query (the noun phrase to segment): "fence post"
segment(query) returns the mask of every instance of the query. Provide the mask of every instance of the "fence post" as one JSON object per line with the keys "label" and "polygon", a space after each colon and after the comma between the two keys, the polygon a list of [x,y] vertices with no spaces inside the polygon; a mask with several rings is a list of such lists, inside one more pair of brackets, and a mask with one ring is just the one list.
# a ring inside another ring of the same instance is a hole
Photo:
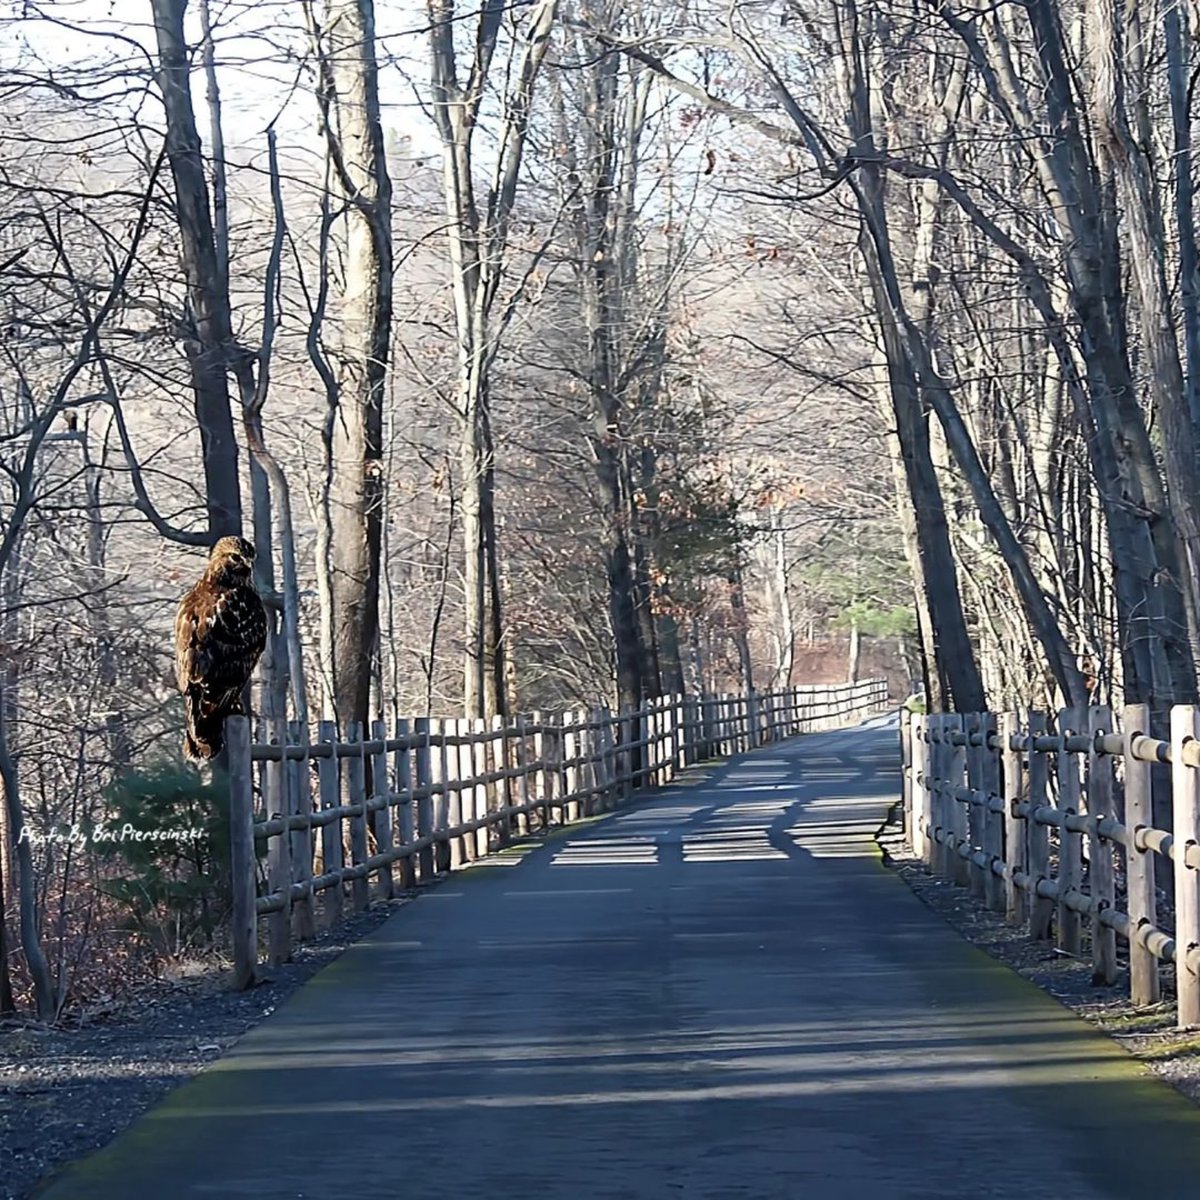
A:
{"label": "fence post", "polygon": [[579,727],[577,738],[577,753],[580,760],[576,785],[580,794],[578,810],[580,818],[586,818],[592,815],[593,793],[591,793],[594,749],[592,740],[591,713],[589,709],[581,709],[576,712],[576,722]]}
{"label": "fence post", "polygon": [[987,895],[987,881],[984,870],[975,860],[975,851],[984,849],[984,831],[986,810],[980,802],[985,792],[983,763],[985,751],[983,746],[975,744],[976,739],[986,736],[982,713],[970,713],[964,719],[964,728],[968,739],[966,753],[967,786],[971,794],[966,806],[969,857],[967,864],[972,897],[983,900]]}
{"label": "fence post", "polygon": [[1112,731],[1112,713],[1107,707],[1091,707],[1088,713],[1088,731],[1090,743],[1087,761],[1086,808],[1088,820],[1092,906],[1091,910],[1092,978],[1093,985],[1111,985],[1117,978],[1116,931],[1102,919],[1104,913],[1115,907],[1115,886],[1113,856],[1113,843],[1101,837],[1098,827],[1101,821],[1114,815],[1114,782],[1113,763],[1109,756],[1097,752],[1096,741],[1101,735]]}
{"label": "fence post", "polygon": [[[393,848],[390,787],[386,750],[382,748],[371,755],[372,799],[377,806],[372,813],[371,828],[375,841],[377,854],[384,854]],[[391,900],[395,895],[395,887],[392,863],[387,863],[378,870],[376,877],[380,886],[382,898]],[[374,720],[371,726],[371,740],[386,742],[386,726],[382,720]]]}
{"label": "fence post", "polygon": [[1200,772],[1184,761],[1185,747],[1200,738],[1200,713],[1195,706],[1179,705],[1171,709],[1172,789],[1173,811],[1175,906],[1176,913],[1175,960],[1177,1000],[1177,1023],[1180,1028],[1200,1025],[1200,977],[1193,966],[1193,953],[1200,944],[1200,872],[1187,864],[1188,850],[1200,842]]}
{"label": "fence post", "polygon": [[952,877],[959,886],[969,886],[971,882],[969,858],[963,856],[963,850],[971,848],[968,813],[969,806],[957,798],[957,791],[964,786],[968,753],[968,747],[964,744],[957,744],[951,739],[966,734],[966,719],[959,714],[947,714],[947,768],[948,789],[946,796],[948,810],[948,826],[951,832],[950,853],[950,868]]}
{"label": "fence post", "polygon": [[[447,737],[453,727],[453,722],[438,718],[431,720],[430,726],[433,796],[435,792],[433,826],[434,833],[443,835],[436,843],[436,870],[440,873],[450,872],[457,864],[456,859],[457,843],[447,835],[451,825],[451,810],[454,797],[450,787],[450,758]],[[432,749],[436,738],[436,754]]]}
{"label": "fence post", "polygon": [[[328,754],[318,758],[318,787],[320,808],[324,811],[340,808],[339,761],[336,755],[338,732],[335,722],[324,720],[318,723],[318,737],[323,749],[328,748]],[[344,856],[342,822],[340,817],[321,826],[323,869],[326,873],[340,872],[344,867]],[[343,911],[343,884],[340,880],[322,892],[322,913],[327,924],[332,924],[341,918]]]}
{"label": "fence post", "polygon": [[[309,822],[304,828],[291,830],[289,851],[291,862],[293,883],[306,885],[306,892],[293,903],[293,933],[298,939],[309,940],[316,936],[312,883],[313,875],[313,841],[312,826]],[[288,813],[311,819],[312,809],[311,786],[309,780],[309,759],[306,752],[304,758],[284,759],[284,775],[288,798]],[[308,729],[297,721],[288,724],[288,744],[308,749]]]}
{"label": "fence post", "polygon": [[225,739],[228,750],[231,857],[233,981],[234,990],[244,990],[256,984],[258,959],[256,902],[257,864],[255,849],[252,774],[249,719],[243,716],[228,718],[225,724]]}
{"label": "fence post", "polygon": [[531,801],[528,733],[527,729],[528,721],[524,713],[518,713],[515,718],[515,735],[513,768],[519,771],[516,789],[516,801],[522,811],[514,816],[513,827],[516,836],[520,838],[528,835],[530,828],[530,814],[527,806]]}
{"label": "fence post", "polygon": [[927,840],[930,821],[930,798],[928,789],[929,761],[929,745],[927,739],[927,717],[922,714],[910,714],[910,780],[911,812],[909,828],[909,839],[913,853],[927,864],[931,861],[930,848]]}
{"label": "fence post", "polygon": [[929,848],[931,869],[934,874],[944,878],[950,875],[950,862],[947,846],[950,830],[948,819],[948,809],[944,794],[947,777],[946,718],[945,713],[929,714],[926,719],[927,736],[929,740],[928,771],[930,778],[929,798],[931,814],[931,839]]}
{"label": "fence post", "polygon": [[620,753],[621,725],[619,713],[615,714],[606,707],[605,713],[608,724],[607,731],[609,808],[615,808],[620,806],[624,798],[624,792],[621,777],[621,757]]}
{"label": "fence post", "polygon": [[916,714],[902,711],[899,723],[901,769],[903,825],[910,847],[914,841],[912,836],[915,803],[915,786],[913,766],[913,744]]}
{"label": "fence post", "polygon": [[[455,732],[457,740],[450,760],[456,764],[457,787],[455,793],[457,800],[457,815],[452,802],[452,820],[455,825],[461,825],[473,821],[477,815],[477,800],[475,784],[469,782],[475,776],[475,748],[472,736],[472,721],[469,717],[455,720]],[[474,831],[463,832],[458,839],[460,846],[460,863],[473,861],[477,856],[477,837]]]}
{"label": "fence post", "polygon": [[[413,784],[411,734],[412,726],[408,719],[401,718],[396,721],[395,734],[398,745],[394,754],[394,768],[397,792],[396,807],[399,843],[404,846],[411,846],[415,839],[415,829],[413,799]],[[400,887],[408,891],[416,885],[416,862],[412,853],[400,860]]]}
{"label": "fence post", "polygon": [[998,733],[996,717],[989,712],[981,715],[981,732],[982,738],[980,784],[986,805],[982,808],[983,849],[987,858],[985,889],[988,906],[995,912],[1007,912],[1005,879],[997,870],[1004,865],[1004,845],[1005,813],[992,810],[994,801],[1002,799],[1002,788],[1000,778],[1001,748],[994,745]]}
{"label": "fence post", "polygon": [[1087,730],[1086,713],[1068,708],[1059,713],[1058,732],[1061,739],[1057,765],[1059,816],[1064,823],[1059,827],[1059,881],[1057,946],[1066,953],[1078,955],[1082,945],[1082,922],[1080,912],[1067,904],[1070,896],[1082,897],[1082,834],[1066,829],[1065,819],[1079,814],[1081,789],[1077,756],[1066,749],[1066,739],[1072,734]]}
{"label": "fence post", "polygon": [[512,810],[514,806],[515,781],[507,775],[515,764],[515,749],[512,735],[513,727],[502,714],[495,714],[492,719],[492,757],[493,769],[505,775],[495,783],[495,793],[501,817],[498,827],[501,846],[511,843],[516,831],[516,817]]}
{"label": "fence post", "polygon": [[1134,757],[1134,742],[1150,731],[1150,708],[1145,703],[1125,706],[1123,717],[1124,739],[1125,821],[1131,839],[1126,854],[1127,909],[1130,927],[1129,953],[1131,1000],[1135,1006],[1147,1006],[1159,1003],[1161,994],[1158,960],[1135,935],[1142,927],[1155,925],[1157,921],[1155,868],[1155,852],[1137,845],[1139,830],[1153,826],[1151,799],[1151,764]]}
{"label": "fence post", "polygon": [[[367,797],[365,777],[364,730],[360,723],[352,722],[348,725],[347,738],[355,747],[347,762],[350,806],[353,810],[350,819],[350,837],[353,866],[360,867],[366,863],[368,856],[366,811]],[[370,884],[368,876],[364,873],[352,880],[352,894],[355,911],[364,911],[370,905]]]}
{"label": "fence post", "polygon": [[654,701],[655,727],[656,732],[654,750],[655,776],[655,787],[661,787],[669,780],[669,722],[668,705],[665,698],[661,697]]}
{"label": "fence post", "polygon": [[626,706],[621,706],[618,711],[616,728],[618,749],[617,758],[617,783],[621,804],[628,804],[631,799],[634,787],[633,774],[636,753],[630,747],[635,734],[635,725],[631,710]]}
{"label": "fence post", "polygon": [[578,775],[575,761],[578,755],[577,736],[574,726],[574,710],[565,710],[560,716],[559,722],[562,731],[559,737],[560,754],[559,765],[561,786],[559,816],[560,825],[575,821],[578,816],[578,802],[574,798],[578,784]]}
{"label": "fence post", "polygon": [[662,778],[664,784],[669,783],[674,779],[677,754],[678,734],[676,723],[675,697],[670,695],[662,697],[664,736]]}
{"label": "fence post", "polygon": [[[268,960],[273,967],[291,959],[291,934],[292,904],[291,893],[292,873],[290,847],[291,838],[290,831],[286,829],[279,834],[267,839],[268,885],[271,894],[280,894],[283,907],[271,913],[268,923]],[[268,819],[289,816],[288,790],[286,786],[286,760],[268,760],[266,766],[265,808]],[[270,744],[282,750],[286,743],[284,720],[280,717],[269,720]]]}
{"label": "fence post", "polygon": [[550,774],[547,763],[548,746],[543,729],[546,718],[540,710],[535,710],[529,715],[533,726],[532,743],[534,778],[534,788],[537,800],[541,802],[540,815],[540,831],[545,831],[550,826],[549,789]]}
{"label": "fence post", "polygon": [[566,793],[566,786],[564,762],[565,754],[564,714],[560,713],[550,713],[546,715],[547,733],[547,819],[560,826],[565,822],[564,798]]}
{"label": "fence post", "polygon": [[1037,810],[1048,806],[1049,758],[1047,752],[1035,750],[1036,739],[1047,734],[1048,723],[1046,713],[1030,710],[1027,721],[1030,741],[1028,779],[1029,800],[1026,827],[1027,853],[1031,886],[1029,907],[1030,937],[1034,940],[1049,940],[1055,904],[1053,899],[1039,895],[1037,889],[1039,882],[1051,880],[1049,826],[1035,819]]}
{"label": "fence post", "polygon": [[[416,747],[414,755],[416,766],[416,789],[421,795],[416,803],[416,835],[420,841],[433,835],[433,765],[430,744],[430,720],[425,716],[419,716],[413,722],[413,731],[416,735]],[[422,883],[429,883],[433,877],[433,855],[434,847],[431,843],[416,855],[416,866]]]}
{"label": "fence post", "polygon": [[1018,881],[1018,875],[1028,875],[1025,830],[1025,819],[1017,812],[1023,798],[1022,751],[1013,747],[1013,742],[1019,735],[1019,718],[1016,712],[1007,712],[1000,717],[999,730],[1001,761],[1001,785],[1004,808],[1003,821],[1004,855],[1007,867],[1004,891],[1006,917],[1010,924],[1018,925],[1026,923],[1028,908],[1025,891]]}
{"label": "fence post", "polygon": [[[448,810],[448,829],[459,829],[473,812],[473,794],[466,793],[462,783],[471,773],[471,752],[469,738],[469,719],[456,718],[443,722],[447,739],[446,749]],[[472,859],[474,842],[473,835],[460,833],[449,839],[451,847],[451,870],[456,869]]]}
{"label": "fence post", "polygon": [[[493,787],[484,783],[477,783],[472,786],[471,820],[484,820],[485,824],[474,832],[474,844],[476,857],[484,857],[490,852],[492,826],[489,819],[494,810],[492,799]],[[488,773],[491,744],[489,724],[484,718],[476,718],[472,724],[470,751],[471,773],[474,778],[479,779]]]}

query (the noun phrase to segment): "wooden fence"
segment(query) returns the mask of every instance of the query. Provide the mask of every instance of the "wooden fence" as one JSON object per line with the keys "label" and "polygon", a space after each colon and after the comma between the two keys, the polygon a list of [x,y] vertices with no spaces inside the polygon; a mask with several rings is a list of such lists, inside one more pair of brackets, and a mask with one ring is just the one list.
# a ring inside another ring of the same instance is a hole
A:
{"label": "wooden fence", "polygon": [[[1126,706],[1118,729],[1108,708],[1069,709],[1050,721],[1044,713],[908,715],[903,728],[906,826],[913,849],[936,874],[950,877],[1040,940],[1053,935],[1060,950],[1080,956],[1087,933],[1095,983],[1112,985],[1119,977],[1117,938],[1128,944],[1130,996],[1136,1006],[1160,1002],[1160,962],[1174,963],[1178,1026],[1200,1025],[1200,708],[1180,705],[1171,711],[1171,741],[1151,739],[1148,707]],[[1170,766],[1172,830],[1154,828],[1150,776],[1156,763]],[[1174,881],[1173,921],[1155,883],[1160,862]]]}
{"label": "wooden fence", "polygon": [[348,899],[355,910],[427,881],[523,836],[609,810],[640,789],[664,785],[689,765],[739,752],[799,733],[835,727],[849,717],[882,710],[887,704],[887,684],[875,680],[854,684],[805,687],[764,694],[665,697],[631,713],[613,715],[605,709],[519,716],[505,720],[400,720],[391,731],[379,720],[367,732],[351,726],[342,741],[332,723],[321,723],[314,737],[297,725],[276,729],[268,740],[252,745],[246,717],[227,722],[231,792],[231,850],[235,986],[248,987],[257,974],[260,917],[266,917],[268,959],[277,963],[289,957],[293,938],[312,937],[319,921],[340,917]]}

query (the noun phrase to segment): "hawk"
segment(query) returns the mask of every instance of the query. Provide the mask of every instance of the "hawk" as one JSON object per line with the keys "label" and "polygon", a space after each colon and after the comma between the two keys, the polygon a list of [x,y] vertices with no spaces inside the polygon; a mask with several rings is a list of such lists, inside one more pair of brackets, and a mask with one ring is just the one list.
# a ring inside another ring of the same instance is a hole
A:
{"label": "hawk", "polygon": [[184,697],[186,730],[183,746],[184,756],[195,762],[214,758],[223,747],[223,722],[228,715],[243,714],[242,693],[267,642],[267,617],[253,580],[254,545],[242,537],[226,536],[214,543],[205,573],[180,602],[175,620],[177,684]]}

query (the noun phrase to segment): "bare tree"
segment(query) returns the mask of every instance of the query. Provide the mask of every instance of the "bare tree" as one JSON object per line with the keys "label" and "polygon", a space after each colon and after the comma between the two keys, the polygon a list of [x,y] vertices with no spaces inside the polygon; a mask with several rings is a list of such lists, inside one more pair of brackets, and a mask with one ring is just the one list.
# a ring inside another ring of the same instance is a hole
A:
{"label": "bare tree", "polygon": [[[526,10],[513,11],[501,0],[482,0],[472,43],[467,48],[468,67],[462,69],[455,34],[463,19],[453,0],[428,0],[432,65],[432,113],[441,138],[451,286],[454,300],[457,377],[454,401],[460,423],[461,515],[464,541],[465,639],[464,700],[467,712],[481,716],[505,711],[503,637],[495,514],[495,469],[489,386],[492,368],[515,305],[497,303],[508,268],[510,234],[536,81],[547,53],[558,0],[537,0]],[[499,108],[494,135],[497,151],[490,168],[484,165],[476,136],[493,95]],[[509,59],[501,68],[503,83],[492,80],[495,54],[502,40],[507,46]],[[478,180],[486,174],[487,182],[480,195]]]}
{"label": "bare tree", "polygon": [[[391,219],[391,186],[380,114],[373,0],[328,0],[319,11],[314,3],[304,5],[318,74],[317,97],[333,189],[342,208],[345,231],[344,285],[336,322],[338,334],[331,352],[336,365],[331,368],[323,351],[315,357],[326,386],[327,410],[325,420],[326,490],[322,520],[327,523],[319,569],[327,578],[328,611],[324,616],[331,634],[332,691],[338,717],[344,722],[369,720],[371,683],[379,650],[380,565],[383,494],[383,441],[385,385],[389,361],[392,319],[393,257]],[[323,252],[321,270],[330,269]],[[329,280],[321,278],[323,296]]]}

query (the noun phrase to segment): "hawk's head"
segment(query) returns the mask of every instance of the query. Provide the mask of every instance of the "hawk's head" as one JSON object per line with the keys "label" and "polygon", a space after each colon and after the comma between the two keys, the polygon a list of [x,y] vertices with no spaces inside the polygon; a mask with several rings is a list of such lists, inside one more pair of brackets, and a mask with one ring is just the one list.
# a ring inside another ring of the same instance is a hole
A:
{"label": "hawk's head", "polygon": [[248,575],[252,574],[255,557],[255,548],[251,542],[239,536],[227,536],[219,539],[210,551],[209,570],[225,575]]}

